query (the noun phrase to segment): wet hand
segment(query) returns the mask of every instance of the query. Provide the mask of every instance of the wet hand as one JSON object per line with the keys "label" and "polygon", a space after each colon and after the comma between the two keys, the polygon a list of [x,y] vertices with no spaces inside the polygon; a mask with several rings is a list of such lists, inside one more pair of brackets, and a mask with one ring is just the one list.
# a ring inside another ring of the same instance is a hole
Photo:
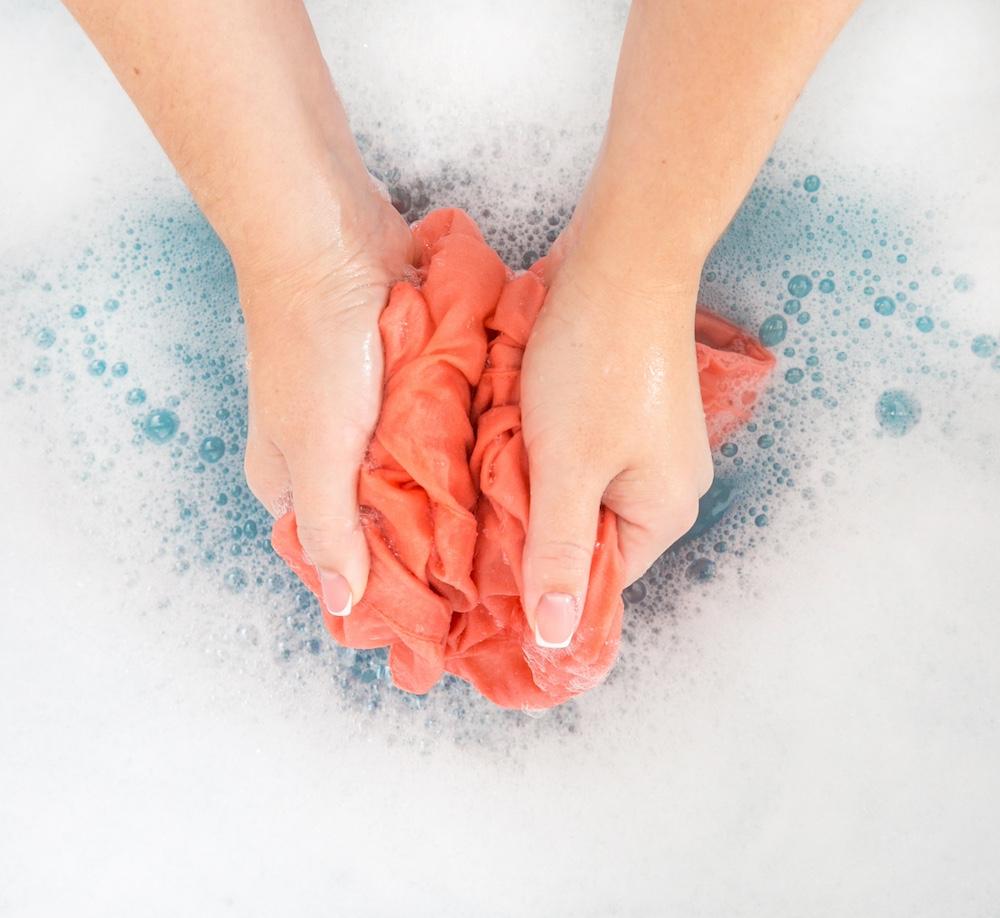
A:
{"label": "wet hand", "polygon": [[522,425],[530,466],[531,502],[523,565],[523,600],[528,620],[542,646],[566,646],[577,626],[585,599],[601,503],[619,516],[618,538],[625,562],[627,584],[639,578],[666,549],[694,525],[699,499],[710,487],[713,472],[700,393],[694,337],[694,319],[699,273],[694,267],[668,280],[630,278],[628,283],[579,257],[568,235],[557,244],[548,264],[549,293],[525,350],[522,378]]}
{"label": "wet hand", "polygon": [[383,362],[378,320],[393,282],[404,276],[411,262],[413,241],[406,223],[382,196],[366,188],[354,199],[337,200],[329,230],[315,235],[329,238],[329,245],[272,262],[262,257],[236,267],[247,332],[249,384],[249,419],[245,471],[250,490],[276,518],[294,507],[299,539],[306,555],[319,571],[324,604],[332,615],[346,615],[364,593],[369,571],[368,549],[358,515],[357,494],[358,472],[380,410]]}

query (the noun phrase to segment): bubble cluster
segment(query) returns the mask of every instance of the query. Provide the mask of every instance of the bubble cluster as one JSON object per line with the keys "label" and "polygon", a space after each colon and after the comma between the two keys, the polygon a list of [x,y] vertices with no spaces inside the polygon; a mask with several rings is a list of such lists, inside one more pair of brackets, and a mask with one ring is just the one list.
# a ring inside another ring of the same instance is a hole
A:
{"label": "bubble cluster", "polygon": [[[457,723],[472,709],[482,718],[492,709],[459,680],[448,677],[427,697],[403,694],[392,685],[385,650],[356,651],[338,646],[327,636],[316,600],[270,549],[271,518],[246,487],[241,468],[247,433],[247,387],[242,324],[232,266],[204,219],[190,207],[123,213],[112,230],[67,264],[21,272],[7,287],[25,320],[23,365],[14,368],[6,391],[19,399],[48,392],[67,406],[66,454],[95,491],[113,492],[131,475],[142,498],[131,521],[156,538],[161,557],[178,578],[197,578],[246,609],[264,610],[252,625],[241,616],[218,641],[289,672],[321,672],[347,701],[371,713],[389,705],[418,712],[441,704]],[[837,177],[771,160],[705,265],[700,302],[759,334],[778,364],[748,426],[732,434],[714,455],[715,481],[700,501],[697,523],[641,580],[627,588],[621,660],[609,681],[620,678],[643,643],[644,629],[659,630],[680,605],[728,578],[766,540],[776,538],[791,504],[813,506],[833,483],[837,452],[850,440],[873,436],[902,437],[919,424],[942,425],[924,394],[953,385],[961,373],[978,372],[997,384],[999,359],[996,329],[960,330],[951,300],[978,295],[970,276],[930,263],[934,235],[929,223],[896,217]],[[513,267],[524,267],[546,252],[570,218],[583,172],[567,174],[557,191],[538,192],[528,203],[486,182],[474,163],[411,174],[387,157],[373,138],[359,138],[368,161],[407,220],[417,220],[435,206],[463,205],[479,220],[489,241]],[[552,713],[552,722],[572,730],[577,716],[572,703]]]}

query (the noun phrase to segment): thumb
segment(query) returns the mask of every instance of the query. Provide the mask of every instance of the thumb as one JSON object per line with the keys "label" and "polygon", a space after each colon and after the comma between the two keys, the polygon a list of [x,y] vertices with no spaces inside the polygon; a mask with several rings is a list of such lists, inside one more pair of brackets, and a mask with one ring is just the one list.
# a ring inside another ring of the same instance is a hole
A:
{"label": "thumb", "polygon": [[560,459],[546,458],[545,463],[531,462],[531,491],[529,517],[523,560],[523,596],[526,615],[535,633],[536,642],[542,647],[559,648],[568,646],[577,627],[584,607],[596,537],[603,486],[594,482],[582,483],[566,472],[573,464]]}
{"label": "thumb", "polygon": [[295,509],[298,538],[308,561],[316,567],[320,579],[323,606],[330,615],[349,616],[353,605],[360,600],[367,586],[370,560],[366,539],[360,523],[357,500],[358,474],[366,444],[361,437],[354,437],[350,443],[339,439],[333,442],[311,439],[306,450],[289,461],[293,505]]}

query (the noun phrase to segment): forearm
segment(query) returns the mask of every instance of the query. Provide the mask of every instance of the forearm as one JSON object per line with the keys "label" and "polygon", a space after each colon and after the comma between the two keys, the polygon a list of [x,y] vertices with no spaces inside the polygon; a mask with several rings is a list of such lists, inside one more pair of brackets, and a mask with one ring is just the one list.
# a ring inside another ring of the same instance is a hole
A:
{"label": "forearm", "polygon": [[260,265],[262,271],[325,246],[351,216],[348,201],[368,191],[366,173],[304,7],[299,0],[66,0],[67,6],[93,40],[151,128],[212,225],[239,264]]}
{"label": "forearm", "polygon": [[578,239],[582,260],[596,260],[625,289],[657,287],[698,268],[737,209],[777,137],[783,123],[816,64],[859,0],[634,0],[621,50],[610,118],[602,147],[583,200]]}

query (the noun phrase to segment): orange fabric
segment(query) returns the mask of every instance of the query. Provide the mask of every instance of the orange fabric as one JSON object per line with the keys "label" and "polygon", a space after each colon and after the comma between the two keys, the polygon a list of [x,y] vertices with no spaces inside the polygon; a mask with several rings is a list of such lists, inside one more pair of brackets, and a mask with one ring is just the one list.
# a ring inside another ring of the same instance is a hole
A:
{"label": "orange fabric", "polygon": [[[468,681],[499,706],[532,710],[554,706],[602,682],[617,655],[623,610],[623,562],[617,543],[616,515],[602,508],[585,607],[576,633],[567,649],[538,648],[520,604],[521,560],[529,503],[527,460],[520,429],[519,376],[523,349],[545,295],[539,264],[516,277],[484,241],[474,221],[460,210],[437,210],[413,227],[421,249],[419,286],[397,282],[379,322],[385,350],[384,405],[359,480],[359,500],[372,563],[367,592],[346,618],[323,614],[326,626],[339,643],[355,648],[390,647],[390,670],[397,687],[424,694],[448,671]],[[710,439],[713,445],[747,420],[761,384],[775,363],[771,354],[735,326],[699,308],[696,326],[698,365]],[[316,570],[303,559],[293,512],[276,521],[271,538],[276,551],[318,597],[320,592]]]}

